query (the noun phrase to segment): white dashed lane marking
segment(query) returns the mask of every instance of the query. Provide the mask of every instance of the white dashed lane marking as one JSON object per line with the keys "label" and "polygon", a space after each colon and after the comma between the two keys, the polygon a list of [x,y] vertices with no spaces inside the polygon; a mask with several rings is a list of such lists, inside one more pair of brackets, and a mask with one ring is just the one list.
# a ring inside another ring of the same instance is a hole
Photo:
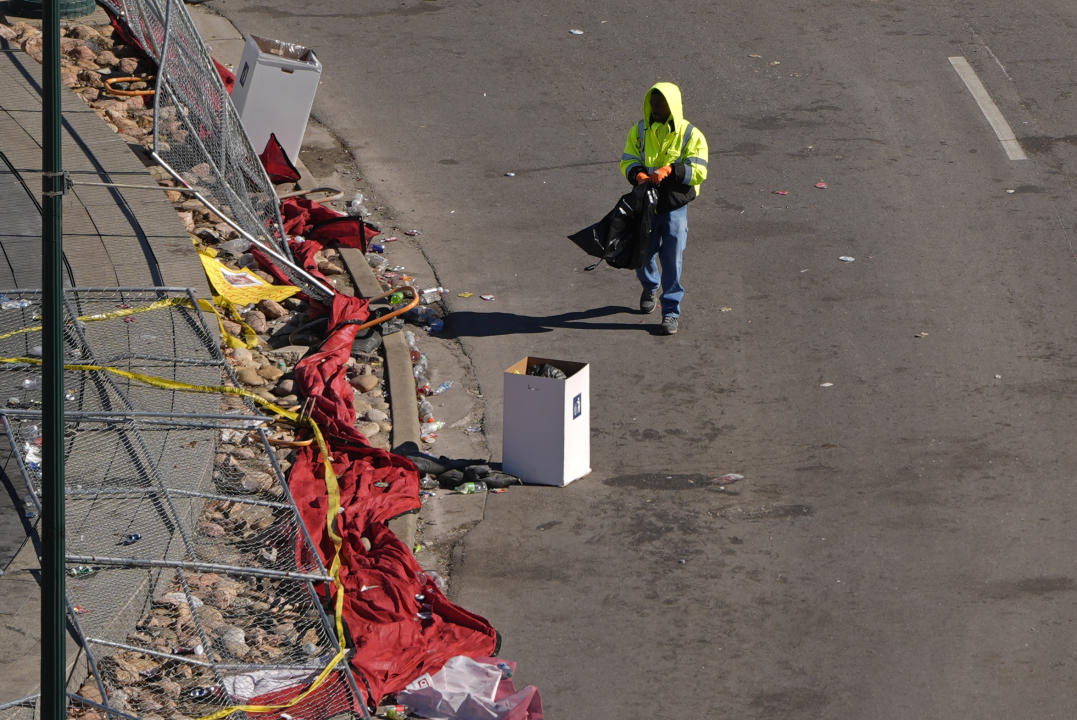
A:
{"label": "white dashed lane marking", "polygon": [[1011,127],[985,88],[966,58],[958,56],[948,58],[952,65],[963,81],[994,131],[1007,155],[1012,160],[1027,160],[1027,156],[1024,152],[1015,136]]}

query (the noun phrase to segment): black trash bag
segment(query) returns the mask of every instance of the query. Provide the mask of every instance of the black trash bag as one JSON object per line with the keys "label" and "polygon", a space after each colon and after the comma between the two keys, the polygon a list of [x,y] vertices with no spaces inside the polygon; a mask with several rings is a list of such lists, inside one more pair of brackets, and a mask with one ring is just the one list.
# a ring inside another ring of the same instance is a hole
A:
{"label": "black trash bag", "polygon": [[583,250],[600,260],[584,269],[593,271],[604,259],[612,268],[637,269],[643,266],[658,197],[657,188],[650,182],[639,184],[630,192],[621,197],[613,209],[602,220],[568,237]]}
{"label": "black trash bag", "polygon": [[567,379],[566,373],[557,367],[547,363],[543,363],[537,365],[529,366],[527,370],[528,375],[564,380]]}

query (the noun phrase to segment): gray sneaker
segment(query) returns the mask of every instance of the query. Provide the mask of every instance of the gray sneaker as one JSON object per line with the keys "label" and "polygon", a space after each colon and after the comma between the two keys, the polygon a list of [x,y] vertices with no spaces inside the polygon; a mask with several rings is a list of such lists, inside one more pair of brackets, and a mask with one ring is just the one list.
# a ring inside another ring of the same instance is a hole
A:
{"label": "gray sneaker", "polygon": [[668,315],[663,317],[661,325],[661,333],[665,335],[673,335],[677,333],[679,328],[679,316]]}
{"label": "gray sneaker", "polygon": [[643,314],[648,314],[654,311],[656,307],[658,295],[658,290],[656,289],[649,290],[645,289],[642,293],[640,299],[640,312]]}

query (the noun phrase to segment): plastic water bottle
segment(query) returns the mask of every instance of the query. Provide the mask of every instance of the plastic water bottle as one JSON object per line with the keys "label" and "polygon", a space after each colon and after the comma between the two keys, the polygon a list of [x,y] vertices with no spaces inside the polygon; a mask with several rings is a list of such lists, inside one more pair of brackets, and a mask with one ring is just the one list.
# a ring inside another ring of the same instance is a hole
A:
{"label": "plastic water bottle", "polygon": [[422,290],[420,296],[420,302],[424,305],[428,305],[440,300],[443,293],[448,291],[444,288],[439,286]]}
{"label": "plastic water bottle", "polygon": [[355,217],[369,217],[372,213],[364,207],[365,198],[362,193],[356,193],[346,204],[346,210],[349,215]]}
{"label": "plastic water bottle", "polygon": [[416,367],[414,373],[415,374],[416,390],[417,394],[423,396],[428,396],[431,391],[430,383],[424,371],[420,368]]}
{"label": "plastic water bottle", "polygon": [[421,356],[421,352],[418,347],[414,333],[409,329],[404,332],[404,339],[409,349],[411,361],[413,363],[417,362]]}
{"label": "plastic water bottle", "polygon": [[425,423],[435,420],[431,403],[426,398],[422,398],[419,403],[419,418],[421,422]]}
{"label": "plastic water bottle", "polygon": [[473,481],[464,483],[456,487],[455,492],[463,494],[472,494],[487,492],[487,486],[485,482],[481,481]]}
{"label": "plastic water bottle", "polygon": [[453,380],[449,380],[443,382],[438,386],[430,393],[433,395],[439,395],[445,392],[450,389],[453,385]]}

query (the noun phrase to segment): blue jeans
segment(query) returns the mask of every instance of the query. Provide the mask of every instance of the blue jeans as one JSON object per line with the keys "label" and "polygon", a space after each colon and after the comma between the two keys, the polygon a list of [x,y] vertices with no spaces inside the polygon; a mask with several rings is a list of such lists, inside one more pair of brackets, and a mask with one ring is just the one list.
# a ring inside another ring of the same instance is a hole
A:
{"label": "blue jeans", "polygon": [[[678,209],[665,214],[656,215],[653,222],[644,266],[636,271],[637,276],[645,290],[654,290],[662,286],[661,305],[663,316],[680,316],[680,305],[684,292],[680,279],[682,268],[682,260],[687,238],[687,205]],[[661,264],[661,271],[659,274],[659,260]]]}

